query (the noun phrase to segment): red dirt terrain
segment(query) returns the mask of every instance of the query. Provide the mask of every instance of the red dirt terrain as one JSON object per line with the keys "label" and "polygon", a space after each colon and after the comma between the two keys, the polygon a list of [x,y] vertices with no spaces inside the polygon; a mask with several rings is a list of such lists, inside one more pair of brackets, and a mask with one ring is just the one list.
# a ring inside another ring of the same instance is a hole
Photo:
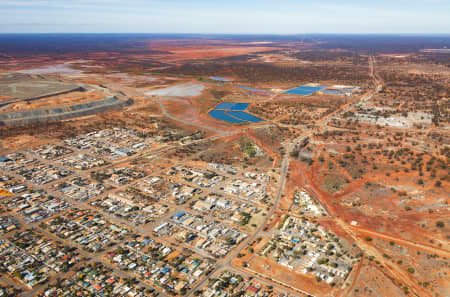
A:
{"label": "red dirt terrain", "polygon": [[[256,202],[265,214],[264,223],[247,228],[249,239],[258,230],[251,241],[242,243],[236,256],[215,259],[217,268],[224,269],[230,268],[261,278],[274,285],[286,288],[298,295],[302,291],[318,296],[361,297],[365,296],[436,297],[450,296],[450,207],[449,149],[445,144],[450,143],[448,108],[448,58],[419,52],[397,54],[389,52],[371,55],[364,50],[328,49],[319,41],[309,44],[299,42],[261,43],[227,40],[147,40],[124,49],[56,54],[25,55],[21,57],[0,56],[0,68],[4,71],[31,71],[26,80],[52,81],[56,85],[62,83],[87,85],[88,91],[52,96],[28,102],[21,101],[2,108],[1,113],[89,102],[112,94],[133,99],[133,105],[120,109],[63,121],[12,127],[0,127],[0,155],[112,127],[133,129],[163,139],[166,143],[155,141],[151,148],[157,151],[127,158],[123,165],[133,164],[148,173],[164,172],[171,166],[182,164],[205,170],[208,163],[220,163],[237,168],[238,175],[246,171],[264,172],[271,177],[264,202]],[[354,257],[351,261],[352,269],[347,279],[333,286],[315,279],[315,274],[292,270],[270,258],[255,254],[274,236],[286,216],[315,223],[336,235]],[[207,113],[220,102],[250,102],[249,112],[266,120],[262,124],[236,125],[214,119]],[[320,93],[307,96],[284,94],[286,90],[308,83],[327,85],[358,85],[360,89],[347,97]],[[303,189],[326,210],[326,215],[311,217],[308,212],[293,211],[294,193]],[[194,85],[193,91],[162,95],[164,90]],[[215,82],[210,79],[211,75],[231,78],[232,82]],[[247,145],[257,149],[258,155],[252,157],[244,150]],[[241,89],[238,85],[265,89],[259,93]],[[183,141],[184,137],[197,132],[201,135],[198,139]],[[163,137],[172,133],[178,137],[168,140]],[[225,185],[202,192],[207,195]],[[12,98],[7,96],[0,96],[1,101]],[[307,135],[310,141],[302,143]],[[176,211],[187,205],[178,205]],[[285,163],[288,169],[284,176]]]}

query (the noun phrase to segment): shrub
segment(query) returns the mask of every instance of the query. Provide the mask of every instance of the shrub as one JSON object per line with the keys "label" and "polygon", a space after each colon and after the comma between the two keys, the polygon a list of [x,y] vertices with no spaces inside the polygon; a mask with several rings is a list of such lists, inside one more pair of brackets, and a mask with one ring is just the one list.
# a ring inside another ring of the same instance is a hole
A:
{"label": "shrub", "polygon": [[443,221],[440,221],[436,222],[436,227],[441,228],[443,228],[445,224],[444,223]]}

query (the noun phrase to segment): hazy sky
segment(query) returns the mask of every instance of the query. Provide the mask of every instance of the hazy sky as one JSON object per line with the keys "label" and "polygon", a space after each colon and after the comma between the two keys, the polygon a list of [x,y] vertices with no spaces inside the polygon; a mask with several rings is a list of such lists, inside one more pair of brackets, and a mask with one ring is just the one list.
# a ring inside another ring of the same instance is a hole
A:
{"label": "hazy sky", "polygon": [[450,0],[422,0],[339,0],[331,1],[307,0],[185,0],[0,0],[0,33],[29,32],[106,32],[167,33],[277,33],[284,34],[307,33],[450,33]]}

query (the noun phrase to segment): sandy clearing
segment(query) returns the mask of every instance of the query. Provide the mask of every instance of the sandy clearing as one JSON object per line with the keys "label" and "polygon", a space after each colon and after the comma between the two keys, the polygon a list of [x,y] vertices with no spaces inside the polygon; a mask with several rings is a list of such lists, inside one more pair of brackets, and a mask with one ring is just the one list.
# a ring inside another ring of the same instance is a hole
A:
{"label": "sandy clearing", "polygon": [[79,74],[83,72],[81,71],[76,69],[72,69],[67,62],[63,64],[59,64],[48,66],[23,70],[18,71],[16,72],[27,74],[41,75],[50,74]]}
{"label": "sandy clearing", "polygon": [[199,96],[205,88],[205,86],[201,84],[195,84],[189,83],[187,84],[177,85],[169,87],[146,92],[145,95],[167,96],[172,97],[192,97]]}

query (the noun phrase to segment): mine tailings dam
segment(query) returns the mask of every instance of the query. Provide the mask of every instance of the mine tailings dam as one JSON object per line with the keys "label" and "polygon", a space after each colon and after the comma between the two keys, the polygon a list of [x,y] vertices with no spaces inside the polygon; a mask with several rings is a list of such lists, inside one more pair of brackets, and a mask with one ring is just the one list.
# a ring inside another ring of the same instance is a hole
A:
{"label": "mine tailings dam", "polygon": [[111,110],[124,108],[131,105],[135,102],[130,98],[126,100],[120,100],[116,97],[110,97],[101,100],[78,104],[62,106],[53,108],[33,110],[0,114],[0,126],[9,125],[22,125],[51,122],[91,115]]}
{"label": "mine tailings dam", "polygon": [[17,98],[6,100],[0,102],[0,107],[2,107],[12,103],[23,101],[32,101],[54,96],[62,95],[74,92],[84,92],[87,90],[82,87],[75,87],[62,91],[49,93],[47,94],[37,96],[25,98]]}

